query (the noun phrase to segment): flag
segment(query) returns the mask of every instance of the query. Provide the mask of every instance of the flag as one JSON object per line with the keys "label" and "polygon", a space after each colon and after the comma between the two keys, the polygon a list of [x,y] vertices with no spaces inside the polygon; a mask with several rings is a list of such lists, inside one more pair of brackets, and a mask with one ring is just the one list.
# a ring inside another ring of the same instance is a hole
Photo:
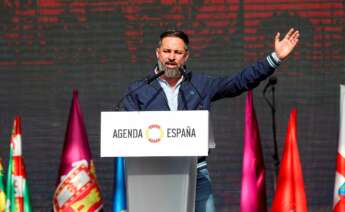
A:
{"label": "flag", "polygon": [[265,171],[264,164],[261,147],[259,131],[255,111],[253,105],[253,95],[252,91],[248,91],[246,101],[245,124],[244,143],[243,156],[242,175],[241,198],[241,205],[240,203],[241,212],[263,212],[267,211],[266,202],[265,175]]}
{"label": "flag", "polygon": [[115,164],[114,171],[114,184],[113,203],[113,212],[126,212],[127,210],[126,197],[126,192],[125,173],[125,161],[123,157],[118,157],[114,159],[114,166]]}
{"label": "flag", "polygon": [[345,86],[341,84],[340,91],[340,115],[339,136],[338,151],[337,155],[336,166],[335,183],[334,190],[333,207],[333,211],[336,212],[345,211],[345,133],[345,98]]}
{"label": "flag", "polygon": [[0,157],[0,212],[5,212],[6,204],[6,198],[4,186],[3,181],[3,169],[2,160]]}
{"label": "flag", "polygon": [[10,143],[10,153],[8,169],[7,177],[6,198],[6,212],[30,212],[32,211],[26,173],[25,169],[24,160],[22,155],[21,124],[21,120],[19,116],[16,116],[13,125],[13,129],[11,134]]}
{"label": "flag", "polygon": [[304,188],[304,183],[297,142],[296,116],[297,112],[296,109],[293,109],[290,114],[288,126],[284,148],[278,177],[276,190],[272,204],[272,212],[304,212],[308,211],[307,207],[307,203],[306,196]]}
{"label": "flag", "polygon": [[59,176],[57,182],[57,187],[54,194],[53,201],[53,208],[55,212],[80,211],[88,212],[101,211],[102,209],[103,203],[99,186],[96,179],[95,170],[88,141],[87,134],[79,104],[78,95],[77,91],[74,91],[65,137],[63,150],[60,161],[60,165]]}

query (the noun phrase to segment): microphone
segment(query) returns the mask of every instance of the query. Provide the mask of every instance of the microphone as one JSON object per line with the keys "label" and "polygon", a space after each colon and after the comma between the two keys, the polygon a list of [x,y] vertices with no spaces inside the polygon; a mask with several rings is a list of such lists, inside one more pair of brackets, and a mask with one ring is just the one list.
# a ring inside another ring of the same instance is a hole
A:
{"label": "microphone", "polygon": [[269,82],[272,86],[273,85],[277,84],[277,77],[276,76],[272,76],[269,78]]}
{"label": "microphone", "polygon": [[183,65],[179,70],[179,71],[186,81],[188,81],[193,88],[197,94],[200,100],[200,101],[197,108],[199,110],[203,110],[204,108],[204,106],[202,104],[202,97],[199,91],[191,81],[191,77],[190,74],[187,74],[185,68],[186,70],[186,65]]}
{"label": "microphone", "polygon": [[[166,72],[164,70],[160,70],[156,69],[160,72],[153,74],[155,75],[150,75],[143,79],[142,81],[143,83],[139,85],[139,86],[132,90],[127,92],[119,101],[116,105],[115,110],[118,111],[120,110],[120,107],[125,98],[141,88],[145,85],[147,85],[154,81],[154,80],[158,78]],[[156,67],[158,67],[157,64]]]}
{"label": "microphone", "polygon": [[277,84],[277,77],[276,76],[272,76],[270,77],[269,77],[268,81],[263,90],[264,95],[265,94],[267,90],[270,86],[275,86],[273,85]]}
{"label": "microphone", "polygon": [[143,80],[147,83],[145,84],[150,84],[152,82],[156,79],[158,78],[166,72],[163,70],[162,70],[157,73],[153,75],[149,76],[148,76]]}

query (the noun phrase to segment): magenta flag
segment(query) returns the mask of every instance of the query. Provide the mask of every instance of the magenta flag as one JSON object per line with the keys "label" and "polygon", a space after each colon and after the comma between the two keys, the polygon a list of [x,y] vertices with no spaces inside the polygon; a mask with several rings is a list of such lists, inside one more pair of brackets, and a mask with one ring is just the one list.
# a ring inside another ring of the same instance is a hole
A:
{"label": "magenta flag", "polygon": [[103,201],[101,195],[100,188],[97,183],[94,164],[92,158],[87,136],[87,134],[79,104],[78,95],[77,91],[74,91],[65,137],[63,150],[60,161],[60,165],[59,176],[57,182],[57,187],[54,194],[53,203],[54,211],[60,212],[71,211],[77,211],[94,212],[101,211],[103,206]]}
{"label": "magenta flag", "polygon": [[252,91],[248,91],[246,99],[245,126],[244,140],[243,157],[242,175],[241,198],[241,202],[240,204],[241,212],[267,212],[266,200],[265,177],[264,163],[262,154],[259,131],[255,111],[253,105],[253,95]]}
{"label": "magenta flag", "polygon": [[65,175],[73,168],[72,164],[78,161],[86,160],[89,164],[91,160],[91,151],[90,151],[88,139],[82,113],[80,109],[79,101],[78,96],[78,92],[73,90],[73,97],[71,106],[69,116],[68,122],[66,130],[63,151],[60,162],[60,170],[59,172],[60,176]]}

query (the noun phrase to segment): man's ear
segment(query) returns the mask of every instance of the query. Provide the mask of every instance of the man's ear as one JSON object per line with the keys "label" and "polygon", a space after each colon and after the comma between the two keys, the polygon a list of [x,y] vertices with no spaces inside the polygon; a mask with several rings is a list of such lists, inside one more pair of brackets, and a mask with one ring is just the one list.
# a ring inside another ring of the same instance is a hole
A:
{"label": "man's ear", "polygon": [[184,54],[186,54],[185,57],[185,61],[184,62],[186,63],[189,57],[189,51],[188,51]]}
{"label": "man's ear", "polygon": [[159,57],[159,48],[156,48],[156,49],[155,53],[156,51],[156,56],[158,60]]}

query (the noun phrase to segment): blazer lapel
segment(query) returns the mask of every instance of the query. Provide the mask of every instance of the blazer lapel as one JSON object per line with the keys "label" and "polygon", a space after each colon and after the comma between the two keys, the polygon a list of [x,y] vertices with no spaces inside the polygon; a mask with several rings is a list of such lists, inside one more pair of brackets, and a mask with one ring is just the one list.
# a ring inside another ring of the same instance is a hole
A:
{"label": "blazer lapel", "polygon": [[161,105],[167,107],[164,109],[169,110],[170,110],[170,108],[168,104],[167,98],[164,92],[162,87],[160,85],[157,79],[153,81],[149,84],[155,91],[154,97],[155,95],[157,99],[158,97],[158,101],[160,102],[164,102],[164,105]]}

